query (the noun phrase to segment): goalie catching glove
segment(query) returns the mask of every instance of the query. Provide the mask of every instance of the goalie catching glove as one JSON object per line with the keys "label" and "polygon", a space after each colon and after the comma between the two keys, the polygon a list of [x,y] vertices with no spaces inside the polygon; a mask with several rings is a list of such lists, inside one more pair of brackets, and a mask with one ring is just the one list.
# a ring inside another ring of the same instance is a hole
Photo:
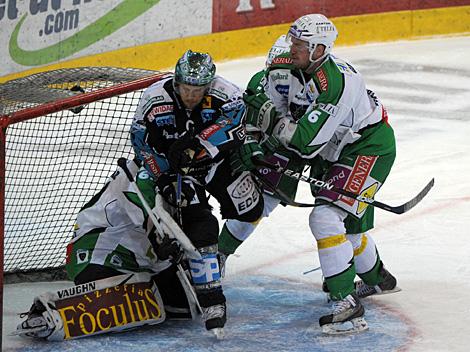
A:
{"label": "goalie catching glove", "polygon": [[246,125],[247,131],[260,131],[270,136],[272,132],[277,119],[278,114],[272,101],[263,93],[257,93],[252,90],[247,89],[243,96],[243,99],[247,108],[246,121]]}

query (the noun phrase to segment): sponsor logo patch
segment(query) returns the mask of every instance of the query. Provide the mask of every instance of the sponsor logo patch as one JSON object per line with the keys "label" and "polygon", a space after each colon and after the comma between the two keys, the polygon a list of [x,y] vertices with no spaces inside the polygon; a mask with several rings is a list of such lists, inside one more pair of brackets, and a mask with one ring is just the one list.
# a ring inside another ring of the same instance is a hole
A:
{"label": "sponsor logo patch", "polygon": [[292,64],[292,62],[293,62],[291,58],[281,57],[277,57],[273,59],[272,64],[272,65],[277,64]]}
{"label": "sponsor logo patch", "polygon": [[328,89],[328,82],[327,78],[323,69],[321,69],[315,73],[319,81],[320,85],[320,89],[323,91],[327,91]]}
{"label": "sponsor logo patch", "polygon": [[217,124],[213,124],[202,131],[199,135],[201,139],[206,140],[211,136],[221,129],[223,127]]}
{"label": "sponsor logo patch", "polygon": [[161,303],[157,299],[154,293],[153,283],[149,282],[145,283],[124,284],[95,291],[94,282],[85,284],[57,292],[60,297],[66,297],[55,302],[57,310],[63,320],[64,340],[99,333],[120,326],[150,320],[163,320],[164,316]]}
{"label": "sponsor logo patch", "polygon": [[[351,173],[348,179],[344,188],[346,190],[359,195],[365,182],[371,171],[378,157],[376,156],[359,156],[356,160]],[[355,200],[349,197],[341,196],[339,200],[351,206]]]}

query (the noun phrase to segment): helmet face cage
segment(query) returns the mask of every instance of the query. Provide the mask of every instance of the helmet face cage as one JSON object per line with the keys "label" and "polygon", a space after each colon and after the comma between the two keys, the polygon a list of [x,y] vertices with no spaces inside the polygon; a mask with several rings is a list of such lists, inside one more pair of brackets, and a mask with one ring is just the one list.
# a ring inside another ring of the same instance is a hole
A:
{"label": "helmet face cage", "polygon": [[288,40],[295,38],[307,43],[310,54],[310,61],[313,61],[313,53],[319,43],[325,46],[325,52],[322,58],[328,55],[331,51],[335,40],[336,40],[338,33],[333,23],[323,15],[319,14],[309,14],[301,17],[294,22],[290,28],[288,34]]}
{"label": "helmet face cage", "polygon": [[185,84],[193,86],[204,86],[211,83],[215,75],[216,68],[210,55],[205,53],[193,52],[189,50],[184,53],[184,54],[178,61],[175,68],[175,74],[174,79],[177,84]]}

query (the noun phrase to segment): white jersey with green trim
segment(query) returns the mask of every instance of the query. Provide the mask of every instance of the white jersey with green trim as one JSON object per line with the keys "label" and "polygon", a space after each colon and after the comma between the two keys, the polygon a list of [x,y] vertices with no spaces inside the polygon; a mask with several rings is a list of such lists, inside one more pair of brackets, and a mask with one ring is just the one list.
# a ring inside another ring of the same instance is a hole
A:
{"label": "white jersey with green trim", "polygon": [[[125,194],[135,194],[125,173],[120,168],[110,176],[101,192],[90,200],[81,210],[77,216],[74,231],[74,240],[95,229],[113,227],[124,227],[135,226],[143,229],[145,218],[142,208],[129,199]],[[132,161],[128,161],[128,167],[130,172],[135,176],[138,170],[138,166]]]}
{"label": "white jersey with green trim", "polygon": [[[136,261],[141,269],[159,272],[170,265],[170,261],[158,261],[152,245],[149,239],[149,231],[152,225],[137,195],[123,170],[119,169],[111,176],[101,191],[90,200],[82,209],[77,216],[72,243],[76,242],[84,236],[90,233],[99,233],[90,259],[90,263],[103,265],[110,253],[116,250],[119,246],[133,253]],[[134,177],[137,173],[136,181],[140,189],[148,201],[150,206],[154,207],[155,191],[155,183],[146,170],[142,169],[138,172],[138,167],[134,162],[129,160],[127,164],[129,170]],[[121,271],[127,272],[123,266]]]}
{"label": "white jersey with green trim", "polygon": [[[282,118],[275,126],[274,133],[286,148],[295,152],[302,157],[310,159],[318,155],[332,162],[337,161],[345,146],[355,142],[361,137],[360,130],[370,125],[377,123],[386,118],[386,113],[381,103],[373,92],[366,88],[362,75],[350,64],[333,56],[331,56],[310,75],[320,94],[309,107],[304,115],[295,124],[286,118]],[[309,89],[307,81],[305,89]]]}

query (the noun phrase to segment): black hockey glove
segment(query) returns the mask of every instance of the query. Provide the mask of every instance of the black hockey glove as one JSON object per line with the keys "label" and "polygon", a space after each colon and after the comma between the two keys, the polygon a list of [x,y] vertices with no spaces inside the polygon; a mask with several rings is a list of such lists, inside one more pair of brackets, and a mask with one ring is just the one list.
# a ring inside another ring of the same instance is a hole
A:
{"label": "black hockey glove", "polygon": [[172,263],[177,264],[180,262],[183,257],[184,253],[178,241],[173,238],[169,238],[166,234],[161,243],[157,246],[156,250],[157,257],[161,260],[167,260],[169,259]]}
{"label": "black hockey glove", "polygon": [[174,171],[184,175],[188,173],[190,168],[193,163],[193,159],[200,153],[203,148],[197,138],[184,136],[183,138],[177,140],[170,146],[167,157],[170,166]]}
{"label": "black hockey glove", "polygon": [[180,204],[177,204],[177,198],[176,193],[177,187],[177,183],[174,177],[172,177],[166,174],[162,174],[157,181],[157,185],[163,197],[170,205],[184,207],[188,206],[195,195],[195,191],[188,183],[182,182],[181,189],[181,200]]}

